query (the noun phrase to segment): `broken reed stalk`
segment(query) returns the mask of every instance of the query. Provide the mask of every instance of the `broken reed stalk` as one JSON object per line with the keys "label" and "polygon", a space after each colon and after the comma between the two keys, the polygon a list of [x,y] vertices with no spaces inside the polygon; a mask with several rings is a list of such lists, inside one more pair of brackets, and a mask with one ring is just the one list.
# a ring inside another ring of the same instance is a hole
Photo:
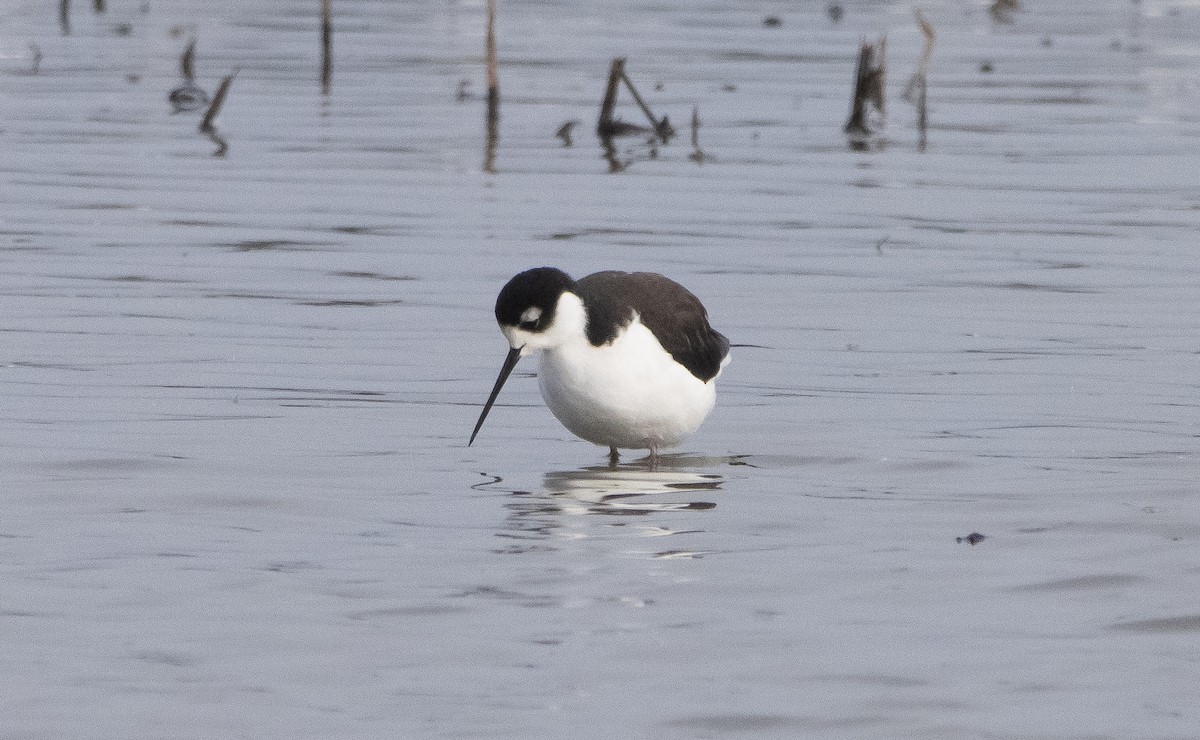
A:
{"label": "broken reed stalk", "polygon": [[920,9],[916,7],[915,11],[916,19],[921,28],[924,38],[924,43],[916,74],[914,76],[914,80],[917,84],[918,95],[917,100],[919,141],[918,146],[920,150],[924,151],[927,141],[927,73],[933,51],[936,35],[932,26],[924,16]]}
{"label": "broken reed stalk", "polygon": [[194,81],[194,61],[196,40],[193,36],[181,56],[180,65],[181,74],[184,79],[189,82]]}
{"label": "broken reed stalk", "polygon": [[[604,97],[597,126],[597,134],[603,138],[649,130],[653,131],[660,140],[665,143],[676,133],[665,115],[661,120],[655,118],[652,111],[641,96],[625,71],[626,58],[618,57],[612,60]],[[619,86],[623,81],[638,105],[651,124],[651,129],[625,123],[615,118],[614,114]]]}
{"label": "broken reed stalk", "polygon": [[875,65],[876,73],[871,92],[873,102],[882,117],[886,118],[886,100],[885,89],[887,61],[887,35],[881,37],[876,45],[877,56]]}
{"label": "broken reed stalk", "polygon": [[661,124],[654,116],[648,105],[647,105],[638,92],[622,66],[621,73],[621,78],[632,95],[635,101],[649,120],[657,132]]}
{"label": "broken reed stalk", "polygon": [[918,66],[918,73],[924,77],[926,74],[930,63],[936,37],[935,31],[920,9],[916,8],[914,11],[918,23],[922,31],[924,38],[924,43]]}
{"label": "broken reed stalk", "polygon": [[619,85],[624,72],[625,57],[615,57],[610,64],[610,73],[608,78],[597,125],[597,134],[602,137],[610,137],[615,134],[616,127],[613,114],[615,108]]}
{"label": "broken reed stalk", "polygon": [[921,75],[918,85],[918,98],[917,102],[918,114],[918,128],[919,134],[918,147],[919,151],[924,151],[927,143],[927,109],[926,105],[927,85],[925,76]]}
{"label": "broken reed stalk", "polygon": [[322,20],[321,33],[322,55],[321,82],[323,94],[329,95],[331,89],[332,75],[332,38],[333,34],[332,15],[332,0],[322,0]]}
{"label": "broken reed stalk", "polygon": [[691,121],[691,142],[693,150],[689,158],[701,165],[705,159],[705,155],[699,144],[699,131],[701,123],[698,113],[698,106],[693,106]]}
{"label": "broken reed stalk", "polygon": [[39,46],[34,43],[30,42],[29,46],[32,53],[32,61],[30,71],[30,75],[38,75],[43,54]]}
{"label": "broken reed stalk", "polygon": [[488,121],[498,120],[500,95],[498,77],[498,67],[495,37],[495,0],[487,0],[487,22],[485,44],[486,64]]}
{"label": "broken reed stalk", "polygon": [[857,136],[865,136],[871,133],[868,123],[868,106],[874,107],[882,116],[885,112],[884,82],[886,71],[886,37],[882,37],[877,43],[861,42],[855,78],[850,117],[844,127],[846,133]]}
{"label": "broken reed stalk", "polygon": [[237,70],[223,78],[216,91],[199,127],[199,131],[207,133],[213,130],[215,120],[219,114],[228,91],[238,71]]}
{"label": "broken reed stalk", "polygon": [[498,139],[500,96],[498,77],[498,67],[495,37],[495,0],[488,0],[485,39],[485,57],[487,82],[486,141],[483,169],[487,172],[495,172],[494,163]]}
{"label": "broken reed stalk", "polygon": [[60,0],[59,7],[59,17],[60,27],[62,35],[70,35],[70,23],[69,0]]}

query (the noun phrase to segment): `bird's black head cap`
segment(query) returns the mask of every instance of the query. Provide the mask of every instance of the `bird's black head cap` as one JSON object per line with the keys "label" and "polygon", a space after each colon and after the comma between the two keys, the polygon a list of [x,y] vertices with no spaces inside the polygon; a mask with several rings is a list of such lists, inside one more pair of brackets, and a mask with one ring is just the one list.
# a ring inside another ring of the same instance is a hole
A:
{"label": "bird's black head cap", "polygon": [[500,292],[496,302],[495,313],[497,321],[501,326],[510,326],[534,333],[542,331],[552,323],[559,297],[574,286],[574,281],[564,272],[556,268],[542,267],[525,271],[513,277]]}

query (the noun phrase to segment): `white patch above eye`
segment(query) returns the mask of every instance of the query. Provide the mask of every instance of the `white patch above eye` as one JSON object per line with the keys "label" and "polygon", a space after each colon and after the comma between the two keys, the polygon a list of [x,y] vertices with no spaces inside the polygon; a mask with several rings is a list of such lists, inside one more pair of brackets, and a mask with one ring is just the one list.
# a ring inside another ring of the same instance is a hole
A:
{"label": "white patch above eye", "polygon": [[520,317],[521,323],[534,323],[541,317],[543,312],[541,308],[535,306],[531,306],[523,311]]}

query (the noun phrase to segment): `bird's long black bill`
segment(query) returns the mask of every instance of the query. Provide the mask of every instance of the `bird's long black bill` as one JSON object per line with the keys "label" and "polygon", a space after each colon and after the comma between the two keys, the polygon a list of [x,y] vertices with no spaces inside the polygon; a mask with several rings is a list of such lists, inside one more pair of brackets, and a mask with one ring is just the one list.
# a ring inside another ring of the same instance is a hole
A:
{"label": "bird's long black bill", "polygon": [[521,348],[512,348],[507,355],[496,382],[469,439],[468,446],[472,444],[482,426],[502,387],[521,357]]}

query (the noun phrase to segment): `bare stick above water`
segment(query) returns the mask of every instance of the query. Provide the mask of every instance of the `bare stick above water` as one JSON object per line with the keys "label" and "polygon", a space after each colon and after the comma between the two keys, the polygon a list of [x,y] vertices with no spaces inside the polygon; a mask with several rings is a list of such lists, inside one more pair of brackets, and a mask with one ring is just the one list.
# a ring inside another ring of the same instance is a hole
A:
{"label": "bare stick above water", "polygon": [[321,81],[323,94],[329,95],[332,79],[332,37],[333,33],[332,16],[332,0],[322,0],[322,20],[321,33],[322,55]]}
{"label": "bare stick above water", "polygon": [[689,158],[699,164],[702,164],[705,160],[705,155],[699,144],[699,131],[701,124],[698,112],[698,107],[694,106],[691,119],[691,140],[693,151]]}
{"label": "bare stick above water", "polygon": [[495,36],[495,17],[496,13],[495,0],[487,0],[487,12],[485,46],[487,90],[488,121],[499,118],[499,97],[498,66]]}
{"label": "bare stick above water", "polygon": [[181,76],[187,81],[191,82],[195,80],[194,69],[194,61],[196,42],[195,37],[192,37],[181,56],[180,65]]}
{"label": "bare stick above water", "polygon": [[238,72],[236,69],[234,72],[228,75],[222,80],[213,96],[212,100],[199,127],[202,132],[212,129],[215,121],[220,112],[222,106],[231,84]]}
{"label": "bare stick above water", "polygon": [[632,95],[635,101],[642,111],[657,130],[660,124],[649,107],[638,92],[635,86],[624,70],[622,65],[621,78]]}
{"label": "bare stick above water", "polygon": [[96,13],[103,13],[106,9],[105,4],[105,0],[93,0],[93,11]]}
{"label": "bare stick above water", "polygon": [[222,137],[214,125],[230,86],[238,71],[236,70],[221,81],[214,95],[211,103],[199,127],[199,131],[217,144],[218,148],[213,154],[214,157],[223,157],[228,149],[227,141]]}
{"label": "bare stick above water", "polygon": [[923,151],[927,143],[927,73],[933,51],[936,35],[932,26],[924,16],[918,7],[915,11],[916,19],[922,30],[924,38],[924,44],[916,75],[919,80],[919,86],[917,106],[918,112],[919,149]]}
{"label": "bare stick above water", "polygon": [[32,54],[32,61],[30,71],[30,75],[38,75],[43,54],[39,46],[32,42],[28,43]]}
{"label": "bare stick above water", "polygon": [[[597,134],[603,138],[652,130],[662,142],[667,142],[676,132],[665,115],[661,120],[656,118],[625,71],[626,58],[618,57],[612,60],[609,75],[597,125]],[[619,86],[622,81],[628,88],[634,99],[653,127],[648,129],[616,119],[614,114]]]}
{"label": "bare stick above water", "polygon": [[59,17],[60,27],[62,35],[70,35],[70,15],[69,0],[60,0],[59,7]]}
{"label": "bare stick above water", "polygon": [[870,107],[874,107],[882,116],[885,112],[884,82],[886,71],[886,37],[882,37],[876,44],[861,42],[853,92],[851,114],[844,127],[845,132],[854,136],[868,136],[871,132],[868,120]]}
{"label": "bare stick above water", "polygon": [[488,0],[485,41],[485,53],[487,84],[486,138],[483,168],[485,172],[494,172],[495,155],[498,142],[500,95],[498,76],[498,66],[495,37],[495,0]]}

